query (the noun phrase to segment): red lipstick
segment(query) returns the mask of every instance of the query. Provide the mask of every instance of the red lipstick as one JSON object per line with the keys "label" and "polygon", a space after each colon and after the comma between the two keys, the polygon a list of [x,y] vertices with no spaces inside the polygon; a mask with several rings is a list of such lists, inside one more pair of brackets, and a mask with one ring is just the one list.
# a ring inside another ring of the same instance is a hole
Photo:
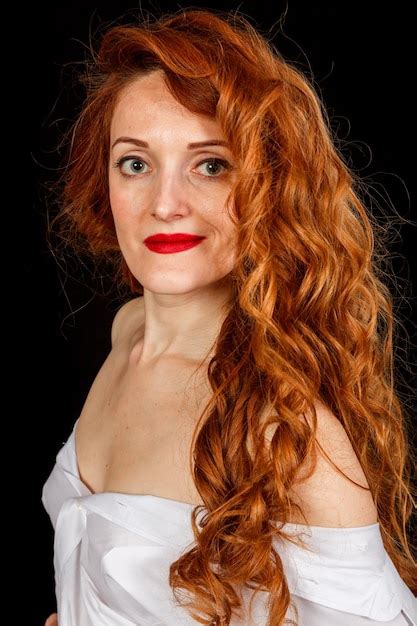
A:
{"label": "red lipstick", "polygon": [[144,241],[145,245],[152,251],[164,254],[179,252],[194,247],[200,243],[206,237],[187,233],[180,233],[168,234],[160,233],[147,237]]}

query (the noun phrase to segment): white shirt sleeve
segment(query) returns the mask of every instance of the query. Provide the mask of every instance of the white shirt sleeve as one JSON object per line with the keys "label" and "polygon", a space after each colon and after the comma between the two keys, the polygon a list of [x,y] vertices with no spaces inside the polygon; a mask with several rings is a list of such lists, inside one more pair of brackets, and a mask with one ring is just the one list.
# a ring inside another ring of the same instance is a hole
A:
{"label": "white shirt sleeve", "polygon": [[299,622],[310,626],[413,626],[413,622],[410,621],[402,610],[395,618],[382,622],[366,617],[330,608],[305,599],[301,597],[293,596],[294,602],[298,610]]}
{"label": "white shirt sleeve", "polygon": [[401,578],[383,544],[379,523],[350,528],[332,528],[287,524],[285,530],[296,536],[301,530],[301,537],[306,543],[308,550],[281,540],[277,542],[277,550],[282,558],[289,588],[300,614],[300,624],[310,626],[392,626],[417,626],[417,599]]}

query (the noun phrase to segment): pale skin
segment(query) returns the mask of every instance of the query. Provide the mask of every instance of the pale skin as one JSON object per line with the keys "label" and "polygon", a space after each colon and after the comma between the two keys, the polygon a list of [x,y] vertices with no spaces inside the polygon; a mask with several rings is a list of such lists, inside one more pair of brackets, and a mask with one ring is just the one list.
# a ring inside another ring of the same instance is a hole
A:
{"label": "pale skin", "polygon": [[[207,395],[208,382],[202,381],[205,366],[213,353],[213,346],[225,316],[225,308],[232,295],[230,274],[234,267],[237,230],[232,218],[232,207],[228,203],[237,169],[234,158],[218,123],[210,117],[192,114],[173,98],[164,83],[161,72],[139,77],[120,93],[114,111],[109,135],[110,153],[108,167],[109,197],[120,249],[131,271],[144,288],[144,295],[122,307],[112,326],[112,351],[98,375],[81,414],[75,437],[80,474],[90,490],[153,494],[193,503],[200,500],[186,467],[188,443],[196,416]],[[144,243],[146,237],[158,234],[188,233],[205,237],[197,247],[164,255],[151,250]]]}
{"label": "pale skin", "polygon": [[[164,371],[165,364],[173,370],[206,361],[223,321],[222,306],[230,299],[231,291],[228,276],[234,267],[236,228],[227,210],[228,196],[236,176],[236,164],[228,146],[219,144],[189,149],[189,143],[226,140],[216,120],[192,114],[175,100],[166,87],[159,71],[139,77],[121,92],[113,114],[109,140],[111,148],[108,172],[110,201],[120,248],[131,271],[143,286],[142,315],[128,318],[127,313],[117,314],[112,329],[113,349],[124,332],[122,327],[141,319],[141,327],[136,339],[133,331],[127,359],[137,372]],[[309,524],[327,527],[368,525],[377,521],[376,511],[370,493],[350,483],[319,456],[318,468],[310,479],[294,487],[293,498],[303,505]],[[317,401],[318,423],[318,440],[337,465],[356,482],[366,487],[365,477],[344,429],[334,415]],[[148,249],[142,240],[154,233],[191,233],[207,237],[201,244],[188,250],[169,254],[159,254]],[[46,620],[45,626],[58,626],[57,613]],[[137,146],[139,140],[147,143],[149,147]]]}
{"label": "pale skin", "polygon": [[[144,287],[143,305],[145,322],[138,343],[132,349],[137,367],[160,364],[165,359],[182,367],[186,363],[198,364],[206,359],[223,319],[220,310],[230,297],[230,287],[227,277],[234,265],[234,247],[235,227],[226,209],[226,201],[235,177],[233,156],[228,146],[215,144],[189,149],[190,143],[226,140],[217,122],[191,113],[177,102],[168,91],[159,72],[139,78],[121,93],[113,115],[110,134],[111,155],[109,165],[109,194],[120,248],[132,272]],[[204,241],[194,248],[173,254],[160,254],[150,251],[142,241],[154,233],[191,233],[205,236]],[[123,137],[148,142],[149,148],[139,147],[130,141],[116,141]],[[58,626],[57,613],[47,619],[45,626]],[[115,167],[116,161],[129,156],[133,158]]]}
{"label": "pale skin", "polygon": [[[111,160],[109,167],[109,182],[110,200],[120,247],[127,264],[144,289],[145,326],[138,363],[146,363],[169,357],[201,362],[218,334],[223,319],[218,312],[230,296],[230,287],[227,278],[234,265],[234,241],[236,229],[226,210],[226,203],[235,175],[233,155],[227,146],[215,145],[189,149],[187,144],[215,140],[226,141],[217,121],[192,114],[175,100],[166,88],[161,72],[154,73],[140,77],[123,91],[114,111],[110,132]],[[170,254],[159,254],[149,250],[142,241],[151,234],[177,232],[189,233],[206,236],[203,242],[191,249]],[[115,142],[122,137],[146,141],[150,148],[139,147],[130,141]],[[229,164],[230,170],[219,164],[203,163],[208,159],[221,159]],[[124,157],[133,157],[116,167],[115,162]]]}

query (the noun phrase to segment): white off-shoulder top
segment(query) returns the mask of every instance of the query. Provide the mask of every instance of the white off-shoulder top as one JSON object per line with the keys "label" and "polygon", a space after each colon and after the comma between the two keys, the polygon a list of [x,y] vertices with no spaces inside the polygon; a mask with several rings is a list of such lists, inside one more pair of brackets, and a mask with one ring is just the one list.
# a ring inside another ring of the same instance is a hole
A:
{"label": "white off-shoulder top", "polygon": [[[42,501],[54,528],[54,556],[55,588],[59,626],[196,626],[197,622],[176,601],[168,581],[169,565],[195,544],[190,518],[193,505],[158,496],[126,494],[111,492],[93,494],[80,479],[75,446],[75,430],[78,419],[69,437],[56,456],[56,462],[42,489]],[[301,531],[312,552],[277,538],[274,546],[282,558],[291,596],[298,609],[300,626],[417,626],[417,599],[399,575],[383,544],[378,523],[355,528],[327,528],[287,523],[285,530]],[[265,626],[267,619],[266,605],[268,592],[258,592],[252,606],[251,619],[233,617],[230,626]],[[242,595],[246,612],[254,590],[244,588]],[[296,617],[289,609],[288,617]]]}

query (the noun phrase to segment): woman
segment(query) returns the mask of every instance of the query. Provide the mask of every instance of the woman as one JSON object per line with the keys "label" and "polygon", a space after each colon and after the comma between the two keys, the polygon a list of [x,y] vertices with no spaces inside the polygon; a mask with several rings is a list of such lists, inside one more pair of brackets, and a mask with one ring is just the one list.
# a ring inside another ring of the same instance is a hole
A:
{"label": "woman", "polygon": [[[318,97],[304,76],[281,58],[244,18],[190,10],[139,25],[109,28],[85,77],[89,90],[85,105],[74,127],[62,191],[60,211],[52,225],[76,250],[115,261],[116,274],[134,296],[117,311],[112,328],[112,349],[96,377],[74,428],[45,484],[42,498],[55,530],[54,559],[59,626],[158,624],[171,626],[196,624],[277,626],[370,625],[416,625],[416,570],[405,529],[413,505],[410,481],[412,454],[407,443],[405,416],[390,379],[392,311],[389,291],[377,277],[371,222],[354,189],[356,182],[335,148]],[[381,316],[387,321],[385,334],[377,324]]]}

